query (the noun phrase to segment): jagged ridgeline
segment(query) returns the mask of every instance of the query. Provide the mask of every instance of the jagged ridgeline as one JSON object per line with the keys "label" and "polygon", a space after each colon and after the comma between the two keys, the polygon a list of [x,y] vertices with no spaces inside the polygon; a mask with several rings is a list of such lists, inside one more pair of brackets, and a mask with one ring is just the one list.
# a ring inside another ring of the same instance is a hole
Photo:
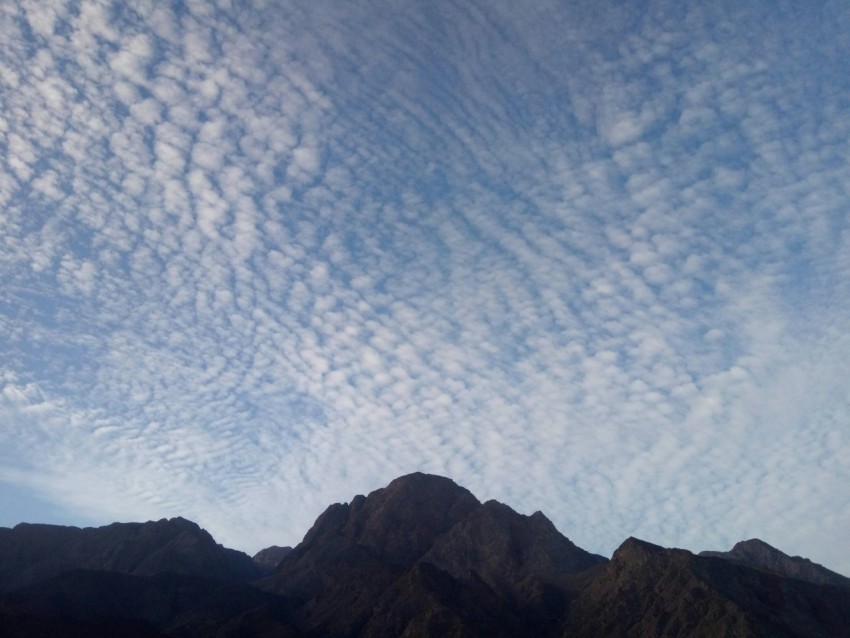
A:
{"label": "jagged ridgeline", "polygon": [[447,478],[417,473],[401,477],[382,489],[327,508],[296,548],[271,546],[253,557],[221,546],[200,526],[181,518],[143,523],[117,523],[96,529],[29,524],[0,529],[0,636],[271,636],[294,637],[482,636],[602,637],[621,636],[850,637],[850,580],[806,559],[786,555],[757,539],[741,542],[730,551],[695,554],[628,538],[610,559],[584,551],[559,532],[540,511],[527,517],[496,501],[482,502]]}

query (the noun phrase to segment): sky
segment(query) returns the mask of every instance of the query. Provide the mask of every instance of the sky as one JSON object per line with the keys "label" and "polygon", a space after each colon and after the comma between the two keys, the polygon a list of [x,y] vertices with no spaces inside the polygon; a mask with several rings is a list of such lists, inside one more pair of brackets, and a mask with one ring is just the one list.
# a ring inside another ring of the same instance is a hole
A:
{"label": "sky", "polygon": [[576,545],[607,556],[628,536],[694,551],[726,549],[751,537],[850,575],[850,180],[850,5],[846,2],[540,0],[174,1],[7,0],[0,5],[0,526],[23,521],[93,525],[181,516],[195,520],[224,545],[252,553],[267,545],[296,545],[322,510],[415,470],[448,476],[483,500],[499,499],[525,515],[541,509]]}

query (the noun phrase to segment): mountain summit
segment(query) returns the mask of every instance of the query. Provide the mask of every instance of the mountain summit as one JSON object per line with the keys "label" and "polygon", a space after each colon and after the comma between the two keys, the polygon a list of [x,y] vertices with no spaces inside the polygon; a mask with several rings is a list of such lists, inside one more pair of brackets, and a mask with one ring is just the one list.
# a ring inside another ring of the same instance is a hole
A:
{"label": "mountain summit", "polygon": [[497,636],[503,627],[538,626],[551,611],[536,598],[546,593],[558,601],[554,607],[563,608],[562,578],[605,561],[573,545],[540,512],[528,518],[493,500],[482,505],[468,490],[443,477],[418,473],[399,478],[366,496],[356,495],[349,504],[333,504],[320,516],[301,544],[284,558],[273,575],[262,581],[266,590],[307,601],[300,623],[316,634],[344,635],[349,627],[362,626],[368,635],[392,635],[399,629],[425,632],[436,608],[447,624],[471,632],[475,621],[469,618],[467,605],[460,605],[456,589],[473,596],[500,618],[508,607],[517,611],[490,628]]}
{"label": "mountain summit", "polygon": [[743,541],[730,552],[709,552],[699,555],[629,537],[609,560],[576,547],[539,511],[527,517],[496,501],[481,502],[467,490],[445,477],[417,473],[398,478],[385,487],[328,507],[295,548],[271,547],[252,558],[219,545],[196,524],[181,518],[144,523],[117,523],[97,529],[25,524],[0,531],[0,626],[0,635],[39,636],[117,635],[146,637],[279,636],[290,638],[416,636],[538,636],[546,638],[630,636],[850,637],[850,590],[844,577],[799,557],[790,557],[758,540]]}
{"label": "mountain summit", "polygon": [[829,584],[846,587],[850,587],[850,579],[809,560],[798,556],[792,557],[771,546],[760,539],[752,539],[736,543],[730,552],[705,551],[700,553],[701,556],[710,556],[724,558],[754,567],[774,572],[783,575],[818,584]]}

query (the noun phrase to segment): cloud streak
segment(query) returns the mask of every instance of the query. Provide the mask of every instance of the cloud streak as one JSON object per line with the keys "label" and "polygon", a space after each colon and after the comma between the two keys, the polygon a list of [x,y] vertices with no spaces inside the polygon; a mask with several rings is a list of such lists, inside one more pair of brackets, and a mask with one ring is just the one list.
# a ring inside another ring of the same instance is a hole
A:
{"label": "cloud streak", "polygon": [[850,521],[846,468],[850,324],[850,226],[847,219],[847,10],[839,3],[794,14],[783,6],[684,8],[667,3],[600,13],[591,3],[550,3],[520,15],[510,3],[445,3],[416,8],[382,4],[285,6],[250,3],[11,3],[2,10],[0,170],[1,478],[4,494],[36,493],[80,522],[185,515],[207,527],[224,543],[247,549],[297,541],[323,507],[415,469],[447,474],[485,498],[498,498],[523,511],[544,510],[579,546],[608,553],[628,534],[694,549],[721,549],[752,535],[848,573],[850,566],[836,548]]}

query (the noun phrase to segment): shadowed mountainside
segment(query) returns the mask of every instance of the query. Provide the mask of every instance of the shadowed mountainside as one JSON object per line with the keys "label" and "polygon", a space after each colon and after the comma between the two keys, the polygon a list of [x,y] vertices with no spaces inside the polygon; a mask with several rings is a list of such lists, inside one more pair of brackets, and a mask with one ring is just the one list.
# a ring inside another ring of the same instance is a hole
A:
{"label": "shadowed mountainside", "polygon": [[143,523],[117,523],[97,528],[86,528],[22,523],[11,529],[0,527],[0,591],[6,591],[75,569],[111,571],[144,576],[165,572],[195,575],[228,580],[247,581],[258,577],[265,571],[253,562],[246,554],[219,546],[210,534],[193,522],[179,518]]}
{"label": "shadowed mountainside", "polygon": [[759,539],[751,539],[737,543],[730,552],[703,551],[699,556],[712,556],[732,560],[753,567],[764,569],[782,575],[820,584],[829,584],[846,587],[850,587],[850,579],[809,560],[798,556],[791,557]]}
{"label": "shadowed mountainside", "polygon": [[740,543],[730,552],[698,555],[629,538],[609,560],[577,548],[539,511],[527,517],[496,501],[481,503],[467,490],[446,478],[416,473],[402,477],[366,496],[356,495],[350,503],[329,505],[296,548],[270,547],[251,557],[219,546],[207,532],[185,519],[84,528],[24,524],[0,531],[0,609],[1,636],[282,636],[286,637],[481,636],[601,637],[622,636],[850,637],[850,589],[845,578],[807,560],[789,557],[759,540]]}
{"label": "shadowed mountainside", "polygon": [[[298,547],[286,556],[273,575],[263,581],[263,588],[304,602],[298,624],[317,635],[347,635],[348,628],[360,627],[365,635],[393,635],[400,627],[410,633],[428,631],[438,608],[441,628],[454,627],[459,631],[472,631],[477,624],[492,622],[491,635],[513,635],[523,627],[543,627],[563,610],[562,579],[567,575],[606,561],[575,546],[539,512],[528,518],[493,500],[482,505],[469,491],[444,478],[415,473],[398,479],[366,496],[356,496],[349,505],[334,504],[323,513]],[[465,598],[477,601],[471,608],[489,610],[485,618],[469,618],[470,605],[457,602]]]}
{"label": "shadowed mountainside", "polygon": [[630,636],[689,636],[783,638],[795,636],[850,636],[850,588],[815,584],[752,568],[722,558],[697,556],[685,550],[664,548],[630,537],[618,548],[605,568],[580,591],[570,608],[564,626],[563,637]]}

